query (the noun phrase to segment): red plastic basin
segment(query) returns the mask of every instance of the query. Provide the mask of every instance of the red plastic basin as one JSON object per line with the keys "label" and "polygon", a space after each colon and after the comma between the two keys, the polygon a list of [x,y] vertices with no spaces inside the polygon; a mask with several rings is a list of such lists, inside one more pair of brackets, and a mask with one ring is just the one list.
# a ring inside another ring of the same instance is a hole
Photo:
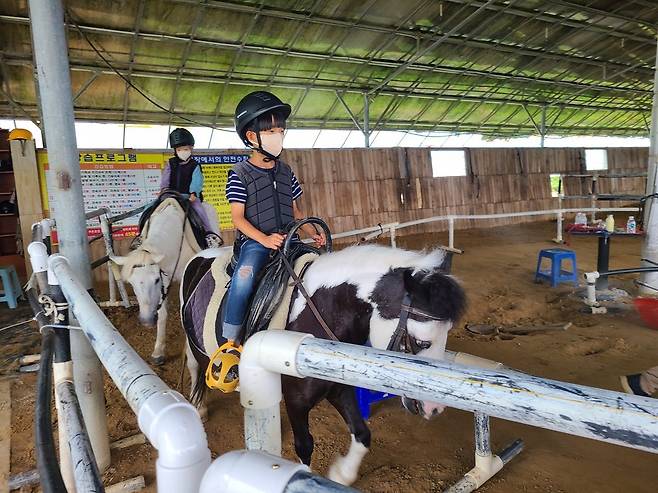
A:
{"label": "red plastic basin", "polygon": [[634,301],[635,306],[639,313],[642,319],[648,327],[658,330],[658,299],[642,297],[637,297]]}

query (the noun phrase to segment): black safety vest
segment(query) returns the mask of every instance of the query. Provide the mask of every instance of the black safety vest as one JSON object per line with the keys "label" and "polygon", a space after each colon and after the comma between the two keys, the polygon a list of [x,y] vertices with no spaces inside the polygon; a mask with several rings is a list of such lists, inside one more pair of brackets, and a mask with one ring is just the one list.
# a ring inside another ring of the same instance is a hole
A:
{"label": "black safety vest", "polygon": [[265,234],[270,234],[284,230],[288,225],[294,221],[293,204],[292,169],[282,161],[277,161],[275,167],[269,170],[259,168],[246,161],[235,164],[232,169],[245,186],[247,191],[247,197],[245,205],[245,217],[252,225]]}
{"label": "black safety vest", "polygon": [[181,160],[176,156],[169,159],[170,171],[170,188],[182,194],[191,194],[189,189],[192,181],[192,177],[195,170],[199,165],[197,161],[191,158],[189,162],[181,166]]}

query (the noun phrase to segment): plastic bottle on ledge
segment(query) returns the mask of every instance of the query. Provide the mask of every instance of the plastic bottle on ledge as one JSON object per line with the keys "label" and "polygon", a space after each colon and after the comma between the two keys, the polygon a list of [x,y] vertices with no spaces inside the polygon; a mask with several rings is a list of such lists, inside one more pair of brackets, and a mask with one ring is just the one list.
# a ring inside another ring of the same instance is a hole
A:
{"label": "plastic bottle on ledge", "polygon": [[609,214],[606,219],[605,222],[605,230],[611,233],[614,233],[615,229],[615,223],[614,218],[612,214]]}
{"label": "plastic bottle on ledge", "polygon": [[586,226],[588,222],[586,214],[582,212],[578,212],[575,217],[575,224],[578,225]]}
{"label": "plastic bottle on ledge", "polygon": [[637,229],[636,222],[634,216],[629,216],[626,227],[626,232],[631,234],[635,234],[637,233]]}

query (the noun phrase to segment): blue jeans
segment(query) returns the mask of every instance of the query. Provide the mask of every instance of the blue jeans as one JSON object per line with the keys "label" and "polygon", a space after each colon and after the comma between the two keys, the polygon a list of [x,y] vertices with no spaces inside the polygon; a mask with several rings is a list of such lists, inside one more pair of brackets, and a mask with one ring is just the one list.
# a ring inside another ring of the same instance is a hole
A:
{"label": "blue jeans", "polygon": [[248,239],[241,247],[229,289],[223,325],[223,337],[229,340],[235,340],[243,324],[249,301],[255,286],[258,274],[266,264],[272,251],[254,240]]}

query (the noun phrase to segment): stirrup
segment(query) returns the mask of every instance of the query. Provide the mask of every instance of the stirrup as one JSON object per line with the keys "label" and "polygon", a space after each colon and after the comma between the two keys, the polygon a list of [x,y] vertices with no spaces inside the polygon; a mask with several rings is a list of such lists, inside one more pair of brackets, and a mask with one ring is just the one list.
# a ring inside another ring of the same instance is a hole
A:
{"label": "stirrup", "polygon": [[224,243],[223,239],[218,234],[214,233],[210,232],[212,233],[207,233],[204,238],[206,243],[207,248],[217,248],[221,247]]}
{"label": "stirrup", "polygon": [[238,367],[242,350],[242,345],[236,347],[232,341],[228,341],[215,351],[211,358],[205,373],[206,385],[210,388],[219,390],[225,393],[229,393],[235,391],[239,383],[238,372]]}

